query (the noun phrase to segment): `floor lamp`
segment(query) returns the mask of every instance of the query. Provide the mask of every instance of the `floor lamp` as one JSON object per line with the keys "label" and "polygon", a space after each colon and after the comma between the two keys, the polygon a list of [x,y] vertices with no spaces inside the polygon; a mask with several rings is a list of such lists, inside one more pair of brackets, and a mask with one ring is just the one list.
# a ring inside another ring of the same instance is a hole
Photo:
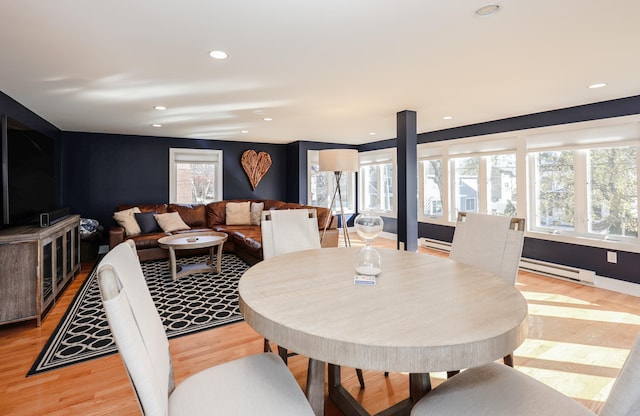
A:
{"label": "floor lamp", "polygon": [[[342,193],[340,185],[341,176],[345,172],[357,172],[359,167],[358,151],[354,149],[328,149],[319,151],[319,171],[333,171],[336,181],[336,187],[333,194],[329,208],[332,212],[336,196],[338,196],[340,207],[340,215],[344,240],[347,247],[351,246],[347,228],[346,220],[342,198]],[[329,215],[325,224],[322,237],[323,238],[332,216]]]}

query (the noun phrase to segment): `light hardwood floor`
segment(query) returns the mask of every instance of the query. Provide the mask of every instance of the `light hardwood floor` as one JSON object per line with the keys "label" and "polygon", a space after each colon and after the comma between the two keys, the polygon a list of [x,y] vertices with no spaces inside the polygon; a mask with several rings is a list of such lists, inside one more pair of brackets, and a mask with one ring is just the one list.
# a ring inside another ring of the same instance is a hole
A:
{"label": "light hardwood floor", "polygon": [[[529,302],[529,337],[515,353],[515,366],[570,396],[597,412],[602,405],[631,345],[640,332],[640,301],[635,297],[520,271],[517,286]],[[0,415],[139,415],[137,402],[118,354],[25,378],[26,373],[58,323],[92,266],[84,263],[81,272],[64,293],[38,329],[33,321],[0,327]],[[201,369],[242,356],[262,352],[262,338],[243,322],[175,339],[170,342],[177,383]],[[354,371],[346,370],[343,374],[343,381],[348,390],[373,414],[406,397],[408,386],[407,375],[393,373],[386,379],[381,372],[364,371],[366,388],[360,391]],[[303,388],[305,384],[307,358],[297,356],[290,359],[289,367]],[[324,408],[327,416],[342,415],[328,399]],[[375,244],[395,247],[395,242],[378,238]],[[439,373],[431,375],[435,386],[445,375]],[[440,255],[444,254],[420,248],[425,252]],[[355,235],[351,240],[354,245],[360,241]]]}

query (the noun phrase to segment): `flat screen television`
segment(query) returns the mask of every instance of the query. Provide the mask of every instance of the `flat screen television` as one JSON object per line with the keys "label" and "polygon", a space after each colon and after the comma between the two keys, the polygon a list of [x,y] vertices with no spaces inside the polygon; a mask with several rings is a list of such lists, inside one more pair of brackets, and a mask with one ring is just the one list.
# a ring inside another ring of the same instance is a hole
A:
{"label": "flat screen television", "polygon": [[40,213],[50,212],[56,208],[55,140],[27,126],[21,124],[4,114],[1,121],[2,127],[1,158],[2,162],[2,227],[38,223]]}

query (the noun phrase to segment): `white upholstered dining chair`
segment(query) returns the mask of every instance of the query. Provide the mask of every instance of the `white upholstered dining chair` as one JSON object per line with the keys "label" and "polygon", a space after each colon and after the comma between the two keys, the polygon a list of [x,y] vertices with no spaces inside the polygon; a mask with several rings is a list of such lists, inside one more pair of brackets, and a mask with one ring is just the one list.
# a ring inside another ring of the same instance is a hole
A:
{"label": "white upholstered dining chair", "polygon": [[[491,363],[482,366],[468,369],[445,381],[419,400],[412,410],[411,416],[489,415],[548,416],[594,416],[595,414],[571,398],[527,375],[505,365]],[[615,382],[605,403],[598,416],[640,416],[640,395],[637,390],[640,385],[640,337],[635,342]]]}
{"label": "white upholstered dining chair", "polygon": [[111,331],[139,401],[142,410],[145,415],[256,415],[314,415],[301,389],[287,367],[274,353],[259,354],[241,358],[203,370],[189,377],[175,387],[168,340],[165,331],[146,284],[134,245],[129,240],[113,248],[98,265],[98,279],[102,300]]}
{"label": "white upholstered dining chair", "polygon": [[271,210],[262,212],[261,223],[263,258],[266,259],[276,256],[292,252],[310,249],[321,248],[320,238],[317,219],[317,211],[314,209],[294,209],[290,210]]}
{"label": "white upholstered dining chair", "polygon": [[[263,258],[267,259],[275,256],[298,251],[321,248],[320,236],[317,219],[317,211],[313,209],[294,209],[292,210],[275,210],[263,211],[261,223]],[[278,345],[278,353],[286,364],[289,356],[297,355]],[[365,387],[363,375],[361,369],[355,369],[361,388]],[[264,352],[270,352],[271,348],[269,340],[265,338],[264,343]]]}
{"label": "white upholstered dining chair", "polygon": [[512,285],[516,283],[518,268],[523,248],[525,219],[519,218],[473,213],[459,212],[449,257],[454,260],[479,267],[500,277]]}
{"label": "white upholstered dining chair", "polygon": [[[458,216],[450,253],[449,257],[459,262],[475,266],[499,276],[511,285],[515,285],[524,242],[525,219],[520,218],[472,213],[460,212]],[[513,354],[508,354],[504,359],[504,363],[513,367]],[[457,371],[451,371],[450,375],[457,374]]]}

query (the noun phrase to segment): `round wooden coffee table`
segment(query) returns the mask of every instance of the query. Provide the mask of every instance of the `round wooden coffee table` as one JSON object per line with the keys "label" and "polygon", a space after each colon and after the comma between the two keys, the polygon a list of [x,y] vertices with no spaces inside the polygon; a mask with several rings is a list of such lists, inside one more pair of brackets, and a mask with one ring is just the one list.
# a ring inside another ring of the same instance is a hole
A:
{"label": "round wooden coffee table", "polygon": [[[180,234],[163,237],[158,240],[159,246],[169,250],[171,275],[173,280],[190,274],[204,272],[212,272],[221,273],[222,250],[224,242],[227,240],[227,234],[220,232],[210,231],[212,232],[197,232]],[[209,259],[206,263],[184,264],[177,266],[175,250],[192,250],[210,247]],[[215,252],[217,247],[217,254]]]}

